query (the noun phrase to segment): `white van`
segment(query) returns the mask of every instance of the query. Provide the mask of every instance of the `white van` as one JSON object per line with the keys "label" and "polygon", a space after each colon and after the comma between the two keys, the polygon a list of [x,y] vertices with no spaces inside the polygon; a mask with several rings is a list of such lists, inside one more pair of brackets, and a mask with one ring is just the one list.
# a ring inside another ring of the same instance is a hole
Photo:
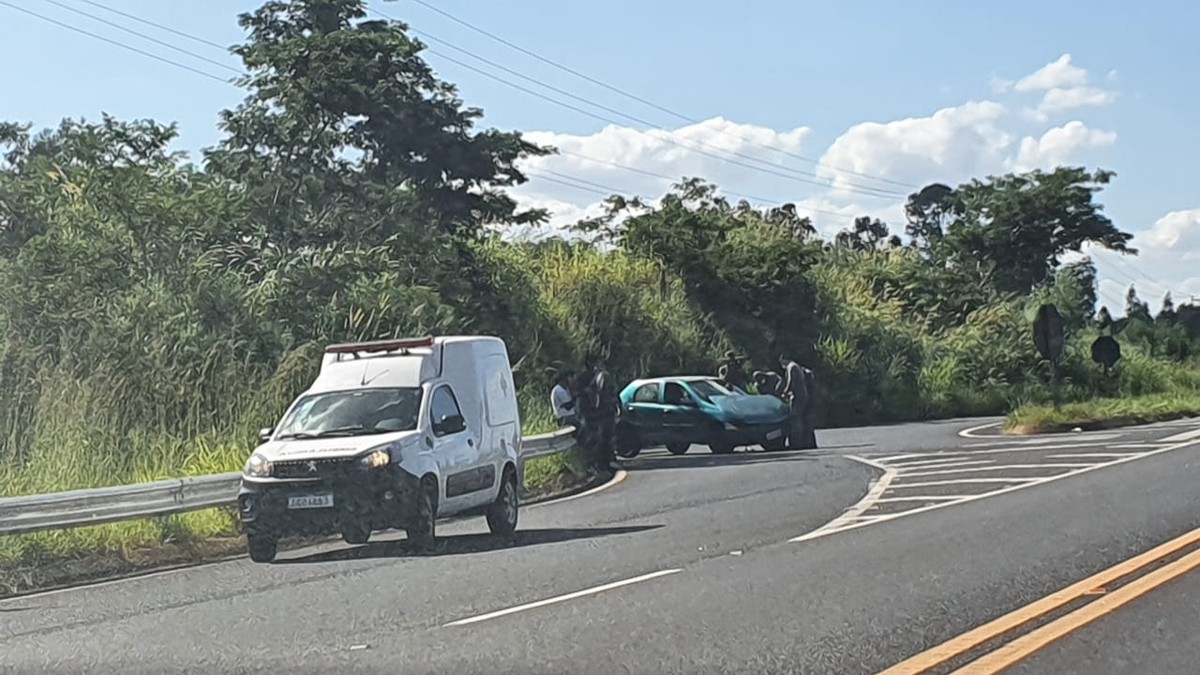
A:
{"label": "white van", "polygon": [[491,532],[509,536],[517,526],[519,487],[524,483],[519,412],[509,358],[503,340],[482,336],[445,336],[332,345],[326,348],[320,372],[311,386],[292,403],[277,426],[260,431],[261,443],[245,465],[238,503],[251,557],[256,563],[273,561],[281,536],[340,533],[348,544],[365,544],[374,531],[403,527],[415,545],[428,549],[435,541],[435,519],[456,515],[485,514]]}

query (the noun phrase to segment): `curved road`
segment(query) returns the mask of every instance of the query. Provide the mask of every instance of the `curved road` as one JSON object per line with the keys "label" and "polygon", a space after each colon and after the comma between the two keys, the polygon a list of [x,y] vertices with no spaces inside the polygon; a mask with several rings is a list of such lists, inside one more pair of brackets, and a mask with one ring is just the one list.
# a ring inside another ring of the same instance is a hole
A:
{"label": "curved road", "polygon": [[[822,431],[820,452],[710,454],[698,448],[680,458],[653,451],[626,463],[628,479],[594,495],[524,508],[517,542],[500,547],[479,519],[442,525],[444,551],[417,556],[396,533],[361,547],[330,544],[284,553],[275,565],[256,565],[240,560],[0,602],[0,672],[561,673],[876,673],[954,638],[1200,526],[1197,498],[1200,475],[1200,421],[1116,431],[1017,439],[1000,437],[991,419]],[[1200,648],[1189,636],[1195,609],[1185,594],[1200,589],[1200,572],[1193,571],[1040,648],[1012,672],[1193,672]],[[995,647],[994,642],[951,660],[936,672],[947,672]]]}

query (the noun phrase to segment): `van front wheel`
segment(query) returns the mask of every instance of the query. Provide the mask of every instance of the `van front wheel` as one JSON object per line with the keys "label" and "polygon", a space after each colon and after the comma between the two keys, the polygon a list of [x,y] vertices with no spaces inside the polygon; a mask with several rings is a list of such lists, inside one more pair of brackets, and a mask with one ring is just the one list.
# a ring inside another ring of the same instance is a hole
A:
{"label": "van front wheel", "polygon": [[506,536],[513,534],[517,527],[519,510],[518,490],[514,473],[511,469],[506,469],[504,475],[497,498],[491,505],[487,511],[486,518],[490,531],[495,535]]}
{"label": "van front wheel", "polygon": [[419,551],[428,551],[432,549],[436,541],[436,485],[429,481],[422,481],[419,492],[416,498],[415,511],[412,524],[405,529],[408,538]]}

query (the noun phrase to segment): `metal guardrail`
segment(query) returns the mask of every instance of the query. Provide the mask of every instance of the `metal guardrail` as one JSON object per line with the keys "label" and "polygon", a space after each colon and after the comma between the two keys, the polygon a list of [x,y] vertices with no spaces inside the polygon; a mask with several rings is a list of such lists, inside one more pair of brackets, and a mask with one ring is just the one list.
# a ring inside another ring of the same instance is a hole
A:
{"label": "metal guardrail", "polygon": [[[180,513],[235,504],[241,480],[241,471],[220,474],[164,480],[139,484],[16,497],[0,498],[0,535],[8,535],[101,524]],[[547,456],[568,450],[575,445],[572,429],[564,429],[553,433],[522,438],[521,455],[524,460]]]}

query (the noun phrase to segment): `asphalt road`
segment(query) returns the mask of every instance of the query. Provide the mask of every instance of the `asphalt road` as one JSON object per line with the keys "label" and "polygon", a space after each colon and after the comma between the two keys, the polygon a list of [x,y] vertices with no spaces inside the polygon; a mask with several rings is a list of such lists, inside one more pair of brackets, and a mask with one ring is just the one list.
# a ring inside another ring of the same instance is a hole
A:
{"label": "asphalt road", "polygon": [[[986,428],[959,435],[979,420],[819,432],[820,452],[711,454],[698,449],[678,458],[654,451],[627,462],[628,479],[592,496],[526,508],[516,544],[499,547],[480,519],[444,525],[445,550],[429,556],[416,555],[397,533],[361,547],[330,544],[287,553],[274,565],[254,565],[245,560],[0,602],[0,672],[168,672],[873,673],[1199,526],[1195,485],[1200,477],[1200,423],[1031,439],[1002,439]],[[1200,643],[1184,639],[1195,615],[1179,592],[1163,587],[1046,648],[1020,666],[1022,672],[1132,672],[1175,672],[1200,658]],[[1200,572],[1172,583],[1189,591],[1200,582]],[[1175,656],[1155,659],[1154,645],[1173,648]]]}

